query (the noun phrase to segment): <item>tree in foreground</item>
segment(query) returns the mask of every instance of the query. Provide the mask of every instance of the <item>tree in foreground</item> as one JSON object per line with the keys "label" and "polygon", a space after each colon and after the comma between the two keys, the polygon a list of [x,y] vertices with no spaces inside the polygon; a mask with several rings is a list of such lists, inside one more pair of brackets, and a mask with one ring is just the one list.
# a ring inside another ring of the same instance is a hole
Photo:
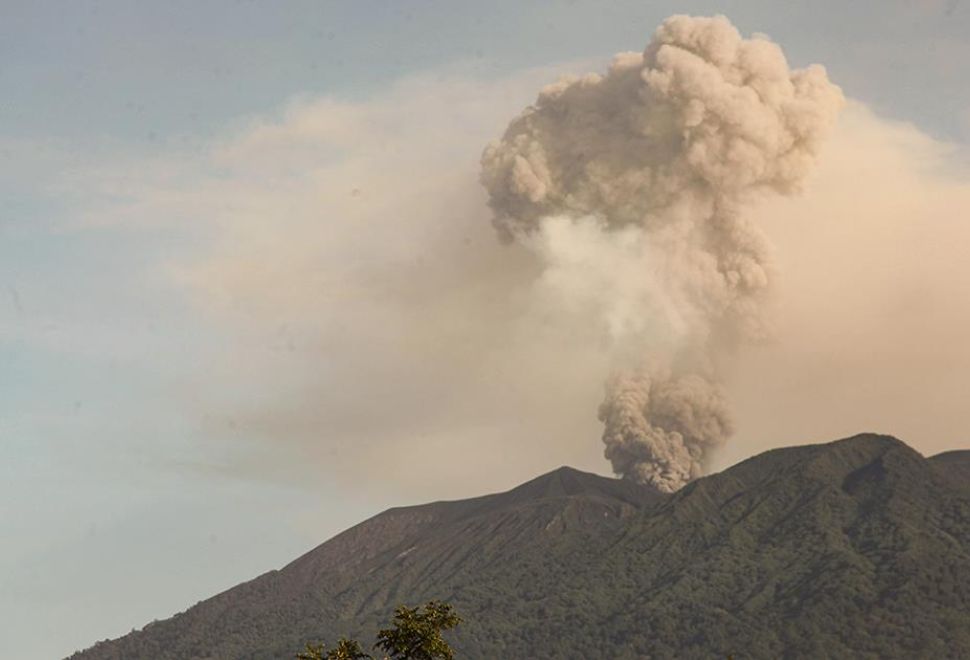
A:
{"label": "tree in foreground", "polygon": [[349,640],[345,638],[341,638],[335,648],[327,651],[324,644],[314,644],[308,643],[304,651],[296,655],[297,660],[360,660],[373,658],[368,654],[364,653],[358,642],[354,640]]}
{"label": "tree in foreground", "polygon": [[424,606],[423,610],[401,606],[396,609],[392,628],[381,630],[378,634],[378,640],[375,646],[388,654],[393,660],[453,660],[454,652],[442,636],[442,631],[454,628],[463,621],[450,605],[439,601],[431,601]]}
{"label": "tree in foreground", "polygon": [[[451,605],[440,601],[430,601],[422,608],[399,606],[396,610],[391,628],[379,630],[375,647],[386,654],[383,658],[395,660],[454,660],[454,651],[441,635],[443,631],[452,629],[463,622]],[[296,656],[297,660],[360,660],[373,658],[364,652],[357,641],[342,638],[334,649],[327,651],[324,644],[307,644],[305,650]]]}

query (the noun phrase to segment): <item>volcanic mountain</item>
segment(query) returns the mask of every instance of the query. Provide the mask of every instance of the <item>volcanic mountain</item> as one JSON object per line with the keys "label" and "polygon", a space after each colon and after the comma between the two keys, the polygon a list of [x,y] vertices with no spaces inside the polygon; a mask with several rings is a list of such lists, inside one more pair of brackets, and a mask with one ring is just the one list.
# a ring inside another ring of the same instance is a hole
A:
{"label": "volcanic mountain", "polygon": [[369,641],[397,604],[418,604],[435,597],[451,602],[467,621],[450,636],[459,658],[483,659],[584,658],[679,658],[970,657],[970,451],[949,452],[927,459],[893,437],[865,434],[836,442],[772,450],[666,495],[633,483],[561,468],[504,493],[465,500],[391,509],[340,534],[287,565],[202,602],[180,614],[71,656],[79,660],[245,659],[292,658],[305,641],[351,635]]}

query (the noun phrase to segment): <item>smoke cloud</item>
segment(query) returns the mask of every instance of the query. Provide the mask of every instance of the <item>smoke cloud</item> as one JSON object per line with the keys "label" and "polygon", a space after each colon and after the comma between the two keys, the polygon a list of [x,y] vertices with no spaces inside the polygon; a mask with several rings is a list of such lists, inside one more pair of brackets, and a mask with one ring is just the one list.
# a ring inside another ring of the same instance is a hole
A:
{"label": "smoke cloud", "polygon": [[790,70],[781,49],[762,35],[744,40],[727,19],[674,16],[664,21],[643,53],[619,53],[606,74],[564,79],[543,89],[535,102],[510,123],[501,139],[486,147],[481,174],[500,239],[526,246],[543,267],[535,287],[544,300],[576,316],[592,314],[614,367],[599,412],[606,455],[616,473],[669,492],[703,473],[713,451],[732,434],[733,424],[721,383],[726,362],[740,344],[760,341],[771,334],[766,312],[773,272],[770,244],[744,213],[760,196],[797,194],[811,170],[820,147],[843,103],[842,95],[820,66]]}
{"label": "smoke cloud", "polygon": [[[183,469],[314,489],[322,483],[354,493],[379,493],[381,507],[405,500],[457,498],[508,488],[559,465],[606,472],[596,408],[611,373],[634,380],[651,405],[624,408],[667,430],[683,392],[659,385],[695,375],[729,402],[735,437],[699,463],[710,473],[772,447],[829,440],[866,430],[893,433],[926,454],[967,446],[966,374],[970,371],[967,253],[970,249],[970,179],[966,146],[939,141],[913,125],[878,115],[857,100],[845,104],[803,196],[753,194],[733,210],[764,231],[772,250],[768,279],[782,294],[760,299],[757,318],[771,320],[770,342],[728,341],[724,323],[712,325],[721,342],[697,351],[690,338],[709,322],[679,275],[700,251],[637,223],[612,227],[595,214],[550,214],[506,246],[496,239],[487,192],[479,183],[481,147],[501,133],[543,85],[566,71],[605,70],[606,64],[569,62],[492,79],[462,68],[404,77],[364,98],[302,97],[188,150],[101,161],[67,183],[90,197],[79,208],[86,223],[125,240],[134,230],[169,236],[163,254],[145,260],[145,275],[183,304],[171,336],[186,360],[152,366],[152,374],[178,371],[172,418],[197,427],[206,444],[186,437]],[[82,333],[78,316],[59,324],[75,331],[52,335],[39,315],[31,339],[60,350],[100,350],[106,336],[101,320]],[[628,452],[632,465],[657,466]],[[138,356],[171,355],[171,351],[138,351]],[[359,488],[362,473],[381,475]]]}

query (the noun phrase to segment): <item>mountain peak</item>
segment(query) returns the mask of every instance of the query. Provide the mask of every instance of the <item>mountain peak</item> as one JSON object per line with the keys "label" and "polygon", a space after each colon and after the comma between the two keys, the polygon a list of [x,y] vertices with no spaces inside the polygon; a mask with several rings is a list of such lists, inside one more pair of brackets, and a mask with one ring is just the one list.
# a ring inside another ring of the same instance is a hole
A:
{"label": "mountain peak", "polygon": [[533,479],[505,493],[519,500],[533,500],[547,498],[584,496],[589,497],[602,497],[624,501],[639,506],[664,496],[653,487],[622,479],[607,477],[583,471],[567,466],[562,466]]}
{"label": "mountain peak", "polygon": [[205,601],[184,613],[78,655],[85,660],[220,658],[289,658],[306,640],[372,636],[398,604],[416,604],[436,597],[452,603],[468,620],[454,635],[455,647],[467,659],[589,657],[724,657],[742,650],[752,657],[970,657],[970,631],[959,625],[970,613],[970,498],[963,469],[970,466],[970,452],[949,452],[928,460],[891,435],[861,434],[833,442],[770,450],[667,496],[647,487],[562,466],[510,490],[473,499],[392,509],[349,529],[282,568]]}
{"label": "mountain peak", "polygon": [[935,469],[946,477],[956,487],[970,494],[970,450],[954,450],[935,455],[928,459]]}
{"label": "mountain peak", "polygon": [[852,471],[869,464],[888,453],[895,452],[922,458],[904,442],[892,436],[873,433],[861,433],[842,439],[825,443],[810,444],[771,449],[747,459],[719,473],[712,475],[706,479],[713,481],[729,479],[738,481],[741,487],[749,488],[759,483],[776,479],[788,470],[803,476],[823,480],[830,479],[836,482]]}
{"label": "mountain peak", "polygon": [[930,461],[948,463],[970,463],[970,450],[952,450],[937,454],[929,458]]}

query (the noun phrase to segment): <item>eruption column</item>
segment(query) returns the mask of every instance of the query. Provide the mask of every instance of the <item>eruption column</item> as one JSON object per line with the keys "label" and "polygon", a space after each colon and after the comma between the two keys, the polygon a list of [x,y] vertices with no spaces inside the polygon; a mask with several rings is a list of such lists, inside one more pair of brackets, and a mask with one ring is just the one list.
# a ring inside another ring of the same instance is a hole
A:
{"label": "eruption column", "polygon": [[[600,316],[617,364],[599,411],[607,457],[618,474],[671,492],[701,474],[711,451],[727,440],[733,428],[718,376],[725,359],[740,342],[757,341],[767,334],[763,310],[771,278],[770,250],[762,233],[741,214],[745,205],[762,193],[793,194],[799,190],[842,103],[842,94],[819,65],[791,71],[780,48],[762,35],[744,40],[727,19],[675,16],[664,21],[643,53],[619,53],[606,74],[566,79],[542,89],[536,102],[511,122],[502,138],[488,146],[483,154],[481,179],[488,192],[496,229],[503,240],[520,242],[532,249],[557,282],[597,277],[597,301],[568,301],[571,309],[584,308]],[[572,259],[561,253],[584,241],[602,246],[585,259]],[[573,295],[561,286],[559,296]]]}

